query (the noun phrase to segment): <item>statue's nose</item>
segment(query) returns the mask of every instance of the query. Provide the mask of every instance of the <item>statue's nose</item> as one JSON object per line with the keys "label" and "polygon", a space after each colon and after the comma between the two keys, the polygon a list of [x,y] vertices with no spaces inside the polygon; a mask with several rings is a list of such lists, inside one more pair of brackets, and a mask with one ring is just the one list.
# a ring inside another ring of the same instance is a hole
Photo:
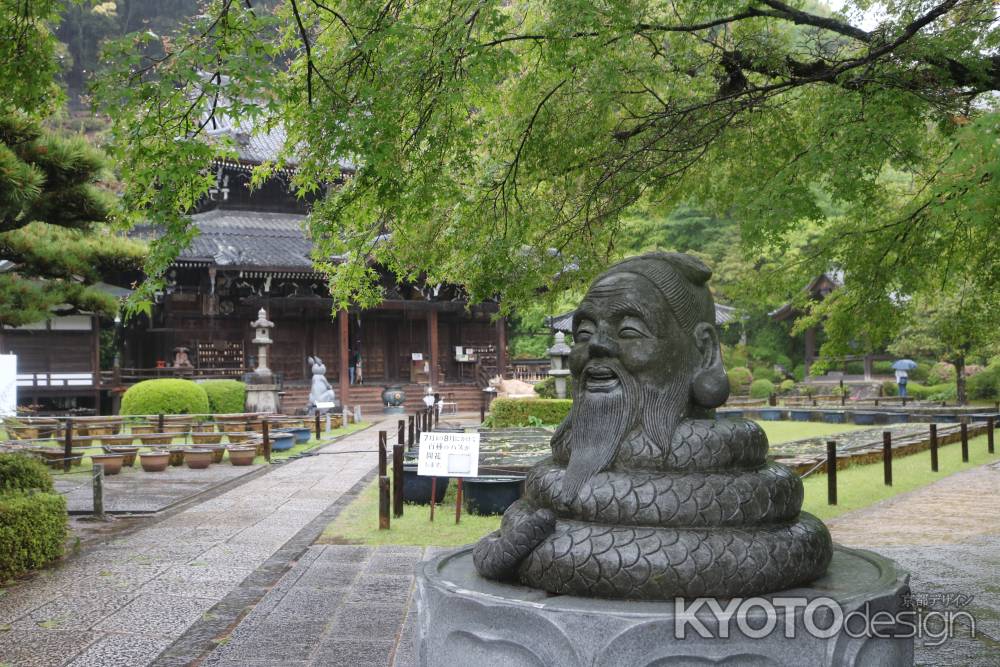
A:
{"label": "statue's nose", "polygon": [[592,336],[588,342],[588,352],[591,357],[614,356],[618,353],[617,343],[603,331],[598,331]]}

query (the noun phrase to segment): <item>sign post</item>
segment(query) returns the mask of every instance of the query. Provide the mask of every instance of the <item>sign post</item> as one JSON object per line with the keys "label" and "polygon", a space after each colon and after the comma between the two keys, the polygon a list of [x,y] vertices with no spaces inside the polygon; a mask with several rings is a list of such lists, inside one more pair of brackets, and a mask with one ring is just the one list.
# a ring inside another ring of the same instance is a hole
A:
{"label": "sign post", "polygon": [[466,477],[477,477],[480,445],[480,433],[421,432],[420,436],[418,462],[418,475],[432,477],[432,490],[431,505],[433,518],[434,495],[436,488],[436,476],[457,477],[458,492],[456,496],[456,523],[460,521],[462,497],[462,480]]}

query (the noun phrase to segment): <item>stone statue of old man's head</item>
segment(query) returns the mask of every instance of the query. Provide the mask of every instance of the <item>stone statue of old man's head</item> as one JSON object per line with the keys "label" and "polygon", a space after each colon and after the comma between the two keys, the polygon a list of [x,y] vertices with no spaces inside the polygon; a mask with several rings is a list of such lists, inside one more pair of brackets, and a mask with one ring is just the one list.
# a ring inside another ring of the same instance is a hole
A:
{"label": "stone statue of old man's head", "polygon": [[684,254],[656,252],[627,259],[607,271],[595,280],[575,313],[573,324],[574,344],[569,358],[574,390],[572,413],[561,428],[562,437],[569,437],[570,456],[564,487],[567,492],[575,492],[585,481],[611,463],[624,439],[639,430],[666,451],[677,423],[688,416],[698,417],[725,402],[729,393],[729,383],[722,363],[712,296],[706,284],[712,272],[699,260]]}

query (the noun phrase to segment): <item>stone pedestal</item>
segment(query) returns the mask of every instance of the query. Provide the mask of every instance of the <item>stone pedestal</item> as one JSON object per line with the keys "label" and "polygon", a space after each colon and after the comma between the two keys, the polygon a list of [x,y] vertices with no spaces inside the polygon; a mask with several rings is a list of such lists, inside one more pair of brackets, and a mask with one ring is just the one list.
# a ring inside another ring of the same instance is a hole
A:
{"label": "stone pedestal", "polygon": [[246,388],[246,411],[250,413],[275,414],[279,413],[279,386],[275,384],[248,384]]}
{"label": "stone pedestal", "polygon": [[[544,591],[486,580],[475,573],[470,546],[446,553],[420,565],[417,580],[419,665],[456,664],[522,666],[598,665],[602,667],[725,665],[769,666],[774,665],[913,665],[913,639],[909,628],[894,621],[906,608],[902,597],[909,593],[908,575],[890,560],[869,552],[836,547],[827,574],[809,586],[744,600],[637,602],[548,595]],[[874,625],[853,612],[861,610]]]}

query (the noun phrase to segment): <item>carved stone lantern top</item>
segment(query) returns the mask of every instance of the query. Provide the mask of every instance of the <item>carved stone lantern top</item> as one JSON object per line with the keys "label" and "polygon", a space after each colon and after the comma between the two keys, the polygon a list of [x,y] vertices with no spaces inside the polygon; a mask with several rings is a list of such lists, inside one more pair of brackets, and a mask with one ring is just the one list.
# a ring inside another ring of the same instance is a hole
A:
{"label": "carved stone lantern top", "polygon": [[269,335],[269,330],[275,326],[273,322],[269,321],[266,316],[266,310],[262,307],[258,313],[258,319],[251,323],[251,327],[256,329],[256,335],[252,342],[259,345],[268,345],[273,343]]}
{"label": "carved stone lantern top", "polygon": [[565,342],[565,334],[560,331],[555,333],[553,346],[548,349],[547,353],[550,357],[552,370],[560,371],[565,370],[567,375],[570,372],[565,367],[566,361],[570,354],[571,349]]}

